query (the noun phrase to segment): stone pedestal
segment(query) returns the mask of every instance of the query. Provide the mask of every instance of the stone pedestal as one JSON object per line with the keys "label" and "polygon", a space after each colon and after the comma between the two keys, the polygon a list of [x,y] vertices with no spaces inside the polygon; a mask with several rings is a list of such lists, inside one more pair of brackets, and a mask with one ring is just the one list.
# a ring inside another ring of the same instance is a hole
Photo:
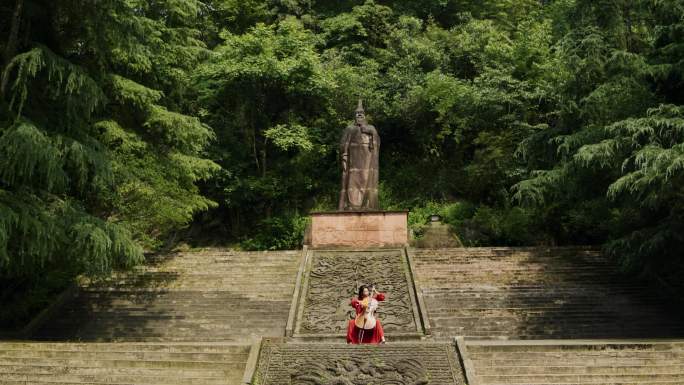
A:
{"label": "stone pedestal", "polygon": [[312,218],[310,232],[307,237],[309,246],[316,248],[337,247],[359,248],[372,247],[402,247],[408,245],[408,211],[366,211],[362,212],[342,211],[335,212],[319,212],[310,214]]}

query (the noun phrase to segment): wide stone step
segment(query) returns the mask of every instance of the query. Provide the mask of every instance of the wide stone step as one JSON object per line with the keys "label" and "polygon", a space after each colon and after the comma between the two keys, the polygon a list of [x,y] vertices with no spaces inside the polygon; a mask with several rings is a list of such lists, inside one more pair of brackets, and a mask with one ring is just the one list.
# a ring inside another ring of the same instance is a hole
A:
{"label": "wide stone step", "polygon": [[204,281],[198,284],[190,283],[166,283],[156,286],[138,286],[126,283],[120,285],[114,284],[106,287],[98,286],[89,286],[83,287],[83,292],[103,292],[137,293],[176,292],[180,291],[201,292],[221,292],[244,293],[254,293],[254,295],[270,296],[274,293],[292,292],[293,286],[288,283],[273,285],[267,285],[256,283],[252,283],[249,285],[233,285],[228,282],[220,282],[213,284],[210,282]]}
{"label": "wide stone step", "polygon": [[144,342],[212,342],[216,341],[227,342],[250,343],[260,336],[269,337],[281,337],[284,333],[284,328],[253,328],[249,329],[207,330],[198,331],[188,327],[186,330],[175,330],[171,332],[160,328],[161,329],[139,330],[126,330],[107,332],[96,330],[87,330],[79,332],[72,338],[65,338],[63,334],[59,330],[52,333],[47,332],[39,337],[41,340],[52,341],[59,341],[70,340],[104,342],[113,341]]}
{"label": "wide stone step", "polygon": [[250,341],[260,334],[268,336],[282,336],[289,313],[297,273],[302,257],[302,251],[271,252],[263,253],[222,252],[213,250],[183,253],[147,260],[151,265],[139,268],[135,272],[115,273],[110,279],[95,281],[84,285],[74,299],[60,309],[49,323],[44,324],[33,336],[42,340],[77,339],[100,341],[122,340],[129,341]]}
{"label": "wide stone step", "polygon": [[612,362],[618,362],[638,360],[675,360],[684,358],[684,352],[677,350],[653,351],[615,350],[593,351],[527,351],[517,351],[505,352],[497,351],[483,352],[473,351],[469,348],[471,359],[481,361],[522,359],[547,361],[558,360],[566,361],[564,360],[579,358],[593,362],[597,360],[609,360]]}
{"label": "wide stone step", "polygon": [[0,384],[12,384],[16,383],[29,384],[114,384],[173,385],[190,384],[211,385],[239,383],[249,355],[250,345],[211,343],[204,344],[140,343],[81,343],[1,342],[0,347]]}
{"label": "wide stone step", "polygon": [[587,374],[596,375],[616,374],[625,375],[638,375],[657,374],[684,373],[684,364],[679,364],[661,365],[657,364],[647,365],[601,365],[594,363],[590,366],[585,365],[565,366],[511,366],[483,367],[477,372],[482,376],[490,374],[504,376],[518,375],[544,375],[548,374],[559,375],[583,375]]}
{"label": "wide stone step", "polygon": [[[552,293],[511,293],[507,294],[495,295],[488,293],[482,293],[479,297],[476,293],[464,295],[460,293],[454,293],[450,294],[440,293],[438,295],[424,294],[423,298],[442,308],[460,309],[464,306],[478,306],[482,308],[499,307],[506,304],[532,306],[530,305],[551,306],[588,306],[597,304],[605,306],[610,305],[614,307],[642,307],[662,310],[662,306],[669,304],[655,297],[638,296],[627,293],[604,293],[591,296],[587,293],[582,292]],[[611,304],[606,304],[601,302],[608,298],[615,301]]]}
{"label": "wide stone step", "polygon": [[473,341],[468,343],[468,350],[470,354],[477,354],[491,352],[499,354],[524,352],[528,354],[534,353],[557,352],[565,352],[575,354],[578,352],[583,353],[621,353],[638,354],[641,352],[664,352],[669,353],[676,352],[680,352],[684,353],[684,341],[680,340],[656,340],[657,342],[628,341],[608,341],[592,342],[588,343],[581,341],[565,344],[554,341],[547,341],[544,343],[535,343],[510,341],[510,343],[494,343],[487,341]]}
{"label": "wide stone step", "polygon": [[[191,360],[187,361],[173,360],[174,361],[162,360],[132,359],[100,359],[97,357],[92,357],[87,359],[69,359],[65,358],[59,359],[30,359],[30,365],[43,366],[78,367],[87,366],[109,368],[148,368],[159,369],[172,368],[176,369],[180,368],[187,369],[224,370],[230,367],[230,363],[219,361],[211,361]],[[4,357],[1,362],[5,365],[21,365],[26,366],[26,358],[16,358]],[[237,365],[242,366],[240,363],[232,363],[232,365]]]}
{"label": "wide stone step", "polygon": [[212,377],[224,379],[229,375],[233,375],[238,371],[244,369],[245,361],[235,365],[228,364],[224,369],[210,370],[212,369],[166,368],[115,368],[91,366],[73,366],[45,365],[33,364],[29,366],[10,365],[0,364],[0,375],[4,378],[5,374],[24,375],[51,375],[55,376],[67,372],[72,375],[93,376],[134,376],[139,375],[144,376],[171,377]]}
{"label": "wide stone step", "polygon": [[[510,279],[527,278],[541,278],[546,277],[554,279],[571,280],[585,280],[590,277],[596,277],[606,281],[621,280],[619,273],[615,270],[613,266],[579,266],[569,265],[562,267],[549,268],[546,266],[538,266],[522,263],[518,266],[499,265],[493,268],[481,266],[455,264],[450,263],[448,264],[436,264],[426,265],[416,268],[416,272],[421,274],[433,272],[435,274],[428,278],[437,280],[452,277],[456,277],[466,275],[472,275],[477,283],[482,278],[506,278]],[[568,275],[569,272],[576,273],[573,275]],[[440,270],[433,270],[436,268],[440,268]]]}
{"label": "wide stone step", "polygon": [[203,297],[190,299],[186,298],[160,297],[155,299],[118,297],[113,298],[83,297],[74,300],[64,311],[71,312],[87,310],[116,312],[125,311],[148,310],[148,314],[157,314],[157,312],[186,313],[190,310],[196,310],[198,314],[239,314],[238,309],[242,312],[252,313],[257,312],[278,312],[289,308],[289,300],[260,298],[248,299],[237,299],[232,297],[224,298],[211,298]]}
{"label": "wide stone step", "polygon": [[[189,353],[151,352],[141,352],[137,351],[123,352],[97,352],[98,359],[143,359],[154,360],[177,361],[199,360],[204,361],[242,362],[247,359],[247,353],[198,353],[197,352]],[[60,350],[2,350],[0,353],[0,363],[5,357],[20,358],[43,359],[86,359],[94,357],[92,352]]]}
{"label": "wide stone step", "polygon": [[268,322],[273,323],[274,320],[283,320],[283,317],[287,317],[287,312],[280,310],[268,311],[268,309],[262,309],[247,311],[237,314],[213,312],[190,312],[174,311],[165,312],[161,308],[159,314],[149,313],[139,309],[132,309],[104,310],[101,311],[97,310],[92,310],[87,314],[81,314],[82,317],[76,317],[72,318],[91,321],[100,320],[104,322],[114,321],[119,322],[134,322],[138,324],[142,321],[161,321],[178,320],[192,322],[213,322],[217,320],[222,320],[226,322],[246,322],[263,323]]}
{"label": "wide stone step", "polygon": [[651,374],[635,375],[608,374],[566,375],[552,375],[548,374],[535,376],[525,375],[510,375],[506,376],[488,375],[479,376],[481,383],[486,384],[496,384],[500,383],[509,384],[524,384],[528,385],[543,384],[620,384],[628,383],[651,384],[653,380],[664,382],[677,383],[684,380],[684,374],[672,373],[660,373],[656,375]]}
{"label": "wide stone step", "polygon": [[114,344],[110,343],[71,343],[49,342],[17,341],[11,342],[0,342],[0,350],[35,350],[81,351],[94,352],[130,352],[130,351],[143,352],[194,353],[192,352],[203,353],[209,352],[216,353],[228,352],[243,353],[248,353],[251,345],[239,344],[213,343],[197,344],[169,344],[147,343],[124,343],[122,342]]}
{"label": "wide stone step", "polygon": [[150,302],[161,303],[167,302],[172,304],[179,303],[186,303],[194,301],[200,306],[205,303],[211,304],[214,302],[225,303],[226,301],[242,303],[245,306],[251,305],[253,301],[267,303],[271,302],[280,305],[288,301],[287,295],[281,294],[277,297],[273,295],[268,296],[257,293],[247,296],[243,294],[223,291],[204,291],[200,292],[178,291],[161,291],[153,293],[147,293],[135,291],[102,291],[92,292],[82,292],[75,298],[74,303],[77,301],[93,301],[102,300],[102,303],[107,303],[111,301],[134,301],[134,303],[146,303]]}
{"label": "wide stone step", "polygon": [[[601,367],[644,367],[677,366],[682,365],[682,358],[677,356],[669,358],[625,358],[618,361],[607,357],[599,358],[592,358],[580,356],[568,356],[560,360],[549,360],[551,367],[555,368],[568,367],[578,367],[589,368],[594,366]],[[510,370],[506,368],[538,368],[541,361],[537,358],[524,358],[508,357],[510,358],[482,359],[478,358],[472,360],[478,368],[478,373],[486,374],[489,373],[499,373],[499,367],[503,371]]]}
{"label": "wide stone step", "polygon": [[[622,318],[619,313],[605,309],[600,309],[599,305],[578,305],[565,307],[561,305],[553,307],[532,306],[527,307],[517,304],[514,306],[503,304],[499,305],[501,306],[484,308],[480,307],[470,307],[461,309],[445,308],[437,308],[431,310],[431,315],[433,319],[437,319],[441,318],[450,319],[455,317],[466,318],[470,318],[486,316],[497,317],[520,317],[524,318],[533,317],[558,317],[558,316],[578,318],[590,317],[592,319],[598,319],[611,317],[620,319]],[[663,321],[662,313],[656,310],[637,313],[641,316],[639,320],[640,323],[650,319],[661,322]],[[669,320],[673,324],[678,324],[677,320]]]}
{"label": "wide stone step", "polygon": [[188,267],[188,269],[162,268],[146,268],[146,270],[137,272],[117,273],[103,280],[97,281],[93,283],[114,281],[118,279],[135,280],[153,280],[157,279],[162,280],[192,279],[226,277],[232,277],[244,279],[249,278],[248,275],[256,269],[264,275],[252,278],[259,281],[267,281],[267,277],[277,277],[286,276],[288,272],[297,271],[296,265],[290,267],[281,265],[265,266],[245,266],[242,268],[230,264],[224,267],[218,266],[207,266],[205,269]]}
{"label": "wide stone step", "polygon": [[[221,378],[217,379],[207,378],[209,379],[197,378],[181,378],[177,377],[169,378],[149,378],[145,380],[147,382],[137,382],[133,376],[133,381],[129,382],[122,382],[120,378],[107,378],[100,380],[96,377],[92,380],[75,382],[71,381],[66,381],[58,378],[47,376],[43,376],[39,378],[32,377],[27,380],[10,380],[2,381],[1,384],[6,385],[96,385],[138,385],[142,384],[147,385],[227,385],[226,380]],[[237,382],[231,382],[239,385],[239,379],[234,380]],[[239,378],[233,375],[231,377]]]}
{"label": "wide stone step", "polygon": [[424,299],[432,333],[441,338],[451,335],[461,335],[472,338],[534,338],[673,337],[684,336],[684,319],[673,312],[670,304],[651,289],[638,282],[620,275],[610,259],[606,258],[596,249],[567,247],[551,248],[481,248],[410,250],[414,263],[418,289]]}
{"label": "wide stone step", "polygon": [[[52,374],[23,374],[3,373],[3,379],[10,381],[25,381],[28,383],[63,383],[61,382],[82,384],[83,383],[98,383],[95,381],[101,381],[108,384],[112,383],[116,384],[127,383],[143,385],[148,385],[165,384],[172,385],[190,383],[208,385],[225,385],[225,379],[223,376],[217,377],[210,377],[206,376],[198,377],[186,377],[179,380],[177,377],[170,377],[155,375],[148,376],[142,375],[115,375],[107,374],[85,375],[62,374],[58,375]],[[55,377],[58,377],[59,382],[57,382]]]}
{"label": "wide stone step", "polygon": [[[567,311],[555,311],[557,312],[527,310],[515,312],[505,311],[508,309],[491,309],[484,311],[474,311],[463,314],[445,314],[437,312],[431,313],[431,319],[436,324],[440,321],[456,322],[465,324],[468,323],[477,323],[485,316],[489,323],[512,322],[518,322],[533,319],[537,321],[544,321],[564,323],[587,321],[591,322],[603,320],[613,322],[618,322],[624,320],[618,315],[610,313],[600,314],[593,314],[583,311],[579,312]],[[656,312],[640,318],[638,324],[649,324],[652,322],[669,325],[681,325],[678,321],[668,320],[663,323]]]}
{"label": "wide stone step", "polygon": [[589,323],[580,325],[574,324],[550,324],[542,323],[538,325],[514,324],[506,324],[475,327],[471,325],[453,326],[444,326],[438,325],[433,328],[438,331],[433,334],[450,337],[456,335],[474,338],[480,336],[484,339],[509,339],[513,336],[523,339],[572,338],[580,339],[593,338],[661,338],[682,337],[684,328],[678,327],[654,331],[649,328],[635,326],[616,326],[610,323],[593,324]]}
{"label": "wide stone step", "polygon": [[[269,335],[276,331],[280,334],[282,334],[284,327],[277,327],[270,325],[257,325],[246,327],[236,327],[235,325],[217,324],[211,324],[205,327],[197,324],[187,323],[185,324],[177,323],[172,325],[166,324],[161,324],[156,327],[153,326],[147,327],[132,325],[123,325],[119,328],[114,326],[104,325],[98,333],[98,327],[85,328],[78,333],[77,337],[93,339],[99,335],[104,336],[125,336],[127,335],[140,337],[145,335],[162,337],[163,336],[192,336],[193,334],[199,336],[209,336],[213,333],[218,337],[224,337],[227,335],[236,334],[238,338],[241,333],[251,334],[265,332],[269,332]],[[53,335],[59,337],[59,329],[56,329],[54,333],[49,333],[50,328],[43,336]]]}
{"label": "wide stone step", "polygon": [[555,343],[551,341],[530,342],[514,341],[507,342],[467,341],[468,355],[480,385],[506,384],[618,384],[629,383],[640,384],[665,383],[684,383],[684,343],[680,341],[664,341],[652,343],[635,341],[613,342],[595,342],[591,343],[575,342]]}

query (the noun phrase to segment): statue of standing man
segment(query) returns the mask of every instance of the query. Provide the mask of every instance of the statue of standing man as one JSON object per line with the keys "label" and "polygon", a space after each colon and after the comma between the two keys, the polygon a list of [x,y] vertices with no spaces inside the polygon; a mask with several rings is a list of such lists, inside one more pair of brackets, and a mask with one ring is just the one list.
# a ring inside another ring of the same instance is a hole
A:
{"label": "statue of standing man", "polygon": [[348,126],[345,130],[340,143],[340,147],[342,170],[342,182],[338,210],[343,211],[379,210],[378,197],[379,155],[380,139],[375,127],[366,123],[365,114],[361,100],[359,100],[355,115],[355,123]]}

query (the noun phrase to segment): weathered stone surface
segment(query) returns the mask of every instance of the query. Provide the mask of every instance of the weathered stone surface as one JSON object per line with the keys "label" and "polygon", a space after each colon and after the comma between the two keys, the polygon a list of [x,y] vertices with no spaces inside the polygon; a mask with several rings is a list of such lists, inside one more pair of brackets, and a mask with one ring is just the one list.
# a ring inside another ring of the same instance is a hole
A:
{"label": "weathered stone surface", "polygon": [[246,345],[217,343],[196,344],[160,343],[60,343],[38,342],[0,342],[0,384],[6,385],[15,384],[30,385],[51,384],[137,384],[160,385],[214,385],[239,384],[250,347]]}
{"label": "weathered stone surface", "polygon": [[437,337],[448,338],[458,335],[474,338],[518,339],[571,338],[629,338],[684,337],[684,320],[645,285],[618,275],[614,265],[596,250],[585,248],[554,248],[487,248],[417,249],[412,251],[418,288],[426,302],[428,317],[433,332]]}
{"label": "weathered stone surface", "polygon": [[32,338],[58,340],[133,341],[231,341],[248,343],[261,336],[282,336],[287,320],[297,271],[301,257],[301,251],[262,252],[236,252],[214,249],[206,251],[181,253],[131,273],[117,274],[103,282],[90,284],[82,288],[79,294],[56,315],[55,319],[45,324]]}
{"label": "weathered stone surface", "polygon": [[446,343],[439,344],[429,343],[400,343],[389,345],[374,346],[362,345],[281,343],[265,341],[262,348],[254,384],[259,385],[355,385],[359,384],[390,385],[441,385],[464,384],[464,377],[453,345]]}
{"label": "weathered stone surface", "polygon": [[[463,359],[481,385],[506,384],[583,384],[684,385],[684,342],[677,340],[651,342],[624,339],[634,337],[684,337],[684,323],[645,287],[616,275],[614,266],[594,249],[578,248],[463,248],[412,251],[415,283],[424,296],[417,299],[404,251],[387,249],[368,252],[309,250],[308,258],[310,274],[304,273],[296,307],[290,307],[298,268],[303,260],[301,251],[245,253],[214,249],[163,258],[133,273],[117,274],[102,283],[86,285],[77,297],[43,327],[35,338],[118,341],[105,343],[85,342],[0,342],[0,384],[141,384],[196,385],[240,384],[247,362],[257,362],[257,348],[250,353],[250,343],[261,336],[282,336],[290,313],[301,334],[287,344],[268,341],[260,357],[258,372],[265,384],[326,384],[349,385],[385,384],[445,384],[464,383],[451,336],[466,335]],[[358,284],[373,282],[389,297],[379,308],[389,341],[387,345],[367,346],[300,342],[323,339],[327,332],[342,340],[351,308],[349,304]],[[422,321],[415,304],[426,302],[433,332],[432,341],[417,339]],[[499,339],[611,337],[612,341],[477,341],[473,338]],[[411,342],[396,342],[408,330]],[[310,329],[302,329],[304,319]]]}
{"label": "weathered stone surface", "polygon": [[463,247],[462,243],[455,232],[448,226],[450,225],[437,221],[433,222],[429,222],[424,228],[422,237],[414,241],[416,247],[423,248],[448,248]]}
{"label": "weathered stone surface", "polygon": [[389,338],[393,332],[417,333],[417,328],[413,307],[411,288],[407,275],[407,264],[402,250],[383,250],[374,252],[346,251],[315,251],[311,257],[307,276],[304,281],[305,288],[303,306],[298,322],[297,333],[310,335],[319,334],[335,334],[341,337],[345,335],[348,320],[354,317],[354,311],[350,305],[350,299],[357,295],[358,286],[369,283],[375,283],[379,291],[386,294],[386,300],[380,303],[378,315]]}
{"label": "weathered stone surface", "polygon": [[395,246],[402,247],[408,244],[408,231],[407,212],[396,212],[372,211],[370,212],[347,212],[313,213],[310,234],[311,246],[316,248],[331,247],[353,247],[357,248],[372,247],[386,247]]}
{"label": "weathered stone surface", "polygon": [[[105,383],[152,384],[240,384],[251,342],[263,336],[282,336],[288,316],[296,274],[302,255],[301,251],[259,252],[239,252],[211,249],[206,251],[183,253],[158,260],[134,272],[114,275],[109,280],[84,286],[76,297],[34,335],[34,339],[97,341],[144,341],[148,343],[113,342],[108,344],[37,343],[10,350],[7,345],[0,345],[0,384],[39,384],[54,378],[73,384]],[[169,341],[187,341],[191,344],[174,344]],[[228,344],[212,345],[213,341],[232,342]],[[23,366],[3,366],[23,361]],[[192,347],[198,341],[212,341]]]}
{"label": "weathered stone surface", "polygon": [[480,385],[508,384],[540,384],[544,383],[565,384],[684,384],[684,341],[675,342],[621,341],[517,341],[504,342],[486,341],[467,341],[468,355],[474,366],[477,380]]}

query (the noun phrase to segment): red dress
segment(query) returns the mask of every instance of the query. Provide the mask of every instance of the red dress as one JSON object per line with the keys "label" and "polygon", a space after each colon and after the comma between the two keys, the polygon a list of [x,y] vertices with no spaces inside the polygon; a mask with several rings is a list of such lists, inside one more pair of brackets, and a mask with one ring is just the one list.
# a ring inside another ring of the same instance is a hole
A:
{"label": "red dress", "polygon": [[[358,328],[355,324],[355,319],[351,319],[348,321],[347,340],[348,343],[357,344],[361,343],[378,344],[384,339],[384,332],[380,320],[376,318],[376,326],[372,329],[364,329]],[[364,308],[360,301],[356,298],[351,299],[351,306],[355,308],[356,316],[364,312]],[[386,296],[382,293],[378,293],[375,298],[378,301],[384,301]]]}

